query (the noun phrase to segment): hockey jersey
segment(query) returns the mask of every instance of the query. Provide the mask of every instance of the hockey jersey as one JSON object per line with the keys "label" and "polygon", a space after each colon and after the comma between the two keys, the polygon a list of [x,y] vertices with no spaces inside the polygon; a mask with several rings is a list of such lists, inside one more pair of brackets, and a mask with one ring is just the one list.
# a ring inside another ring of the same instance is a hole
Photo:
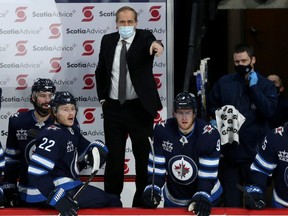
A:
{"label": "hockey jersey", "polygon": [[[154,155],[151,150],[149,157],[148,168],[149,177],[148,178],[149,185],[154,181],[155,185],[162,188],[166,182],[163,195],[178,205],[186,206],[193,196],[198,191],[204,191],[211,195],[212,201],[218,198],[222,192],[222,188],[217,177],[218,173],[218,168],[220,153],[220,135],[216,129],[202,120],[197,118],[195,119],[194,128],[189,134],[184,135],[179,131],[176,119],[172,118],[155,126],[154,131]],[[155,175],[153,178],[153,172]]]}
{"label": "hockey jersey", "polygon": [[36,148],[31,158],[28,170],[29,182],[41,192],[37,193],[31,189],[28,192],[29,197],[27,197],[27,202],[38,202],[45,201],[52,190],[56,187],[60,186],[65,190],[69,190],[82,185],[82,183],[79,178],[80,169],[78,165],[78,159],[85,154],[88,149],[96,144],[92,142],[91,143],[85,138],[82,135],[79,128],[73,127],[67,127],[57,124],[53,124],[48,126],[42,130],[36,140]]}
{"label": "hockey jersey", "polygon": [[256,156],[254,161],[251,166],[253,183],[264,190],[266,186],[268,176],[272,176],[274,182],[273,197],[275,207],[279,207],[278,204],[280,204],[283,206],[288,207],[288,144],[288,129],[287,125],[284,127],[279,127],[269,131],[262,144],[259,148],[259,151]]}
{"label": "hockey jersey", "polygon": [[8,126],[8,133],[6,145],[5,154],[4,152],[6,163],[5,169],[4,182],[7,183],[17,185],[19,178],[19,190],[20,198],[25,201],[25,199],[28,187],[28,179],[27,175],[29,158],[33,149],[30,148],[34,145],[31,142],[34,138],[27,135],[30,128],[40,130],[45,126],[54,123],[50,117],[44,122],[39,123],[34,115],[34,110],[30,110],[26,112],[17,113],[13,114],[9,119]]}

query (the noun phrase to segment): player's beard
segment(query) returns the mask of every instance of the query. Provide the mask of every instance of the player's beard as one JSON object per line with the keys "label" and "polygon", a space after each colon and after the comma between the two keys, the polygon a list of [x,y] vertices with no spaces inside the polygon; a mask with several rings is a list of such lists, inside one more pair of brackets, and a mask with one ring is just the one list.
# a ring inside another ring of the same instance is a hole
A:
{"label": "player's beard", "polygon": [[[45,117],[48,115],[49,115],[49,107],[48,109],[47,104],[42,104],[35,103],[35,107],[34,105],[36,111],[40,116]],[[44,108],[45,105],[46,105],[47,108]]]}

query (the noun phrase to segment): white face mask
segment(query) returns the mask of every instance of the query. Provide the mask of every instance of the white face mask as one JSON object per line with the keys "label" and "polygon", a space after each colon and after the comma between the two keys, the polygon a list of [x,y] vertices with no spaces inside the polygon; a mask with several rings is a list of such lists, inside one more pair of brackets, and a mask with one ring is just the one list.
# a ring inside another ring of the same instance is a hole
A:
{"label": "white face mask", "polygon": [[119,26],[118,29],[119,33],[123,39],[126,39],[132,36],[135,32],[135,27],[133,26]]}

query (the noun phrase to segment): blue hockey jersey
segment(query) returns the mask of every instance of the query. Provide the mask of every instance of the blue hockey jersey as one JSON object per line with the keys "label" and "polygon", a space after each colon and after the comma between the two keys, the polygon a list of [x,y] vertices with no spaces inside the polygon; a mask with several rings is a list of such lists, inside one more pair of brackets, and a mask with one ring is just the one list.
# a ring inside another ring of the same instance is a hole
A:
{"label": "blue hockey jersey", "polygon": [[148,166],[148,172],[149,174],[148,183],[152,185],[153,171],[155,174],[155,185],[161,188],[165,185],[164,190],[164,196],[178,205],[186,206],[195,193],[199,191],[204,191],[211,195],[212,201],[218,198],[222,192],[222,188],[217,177],[218,173],[218,168],[220,153],[220,136],[217,130],[202,120],[197,118],[195,119],[194,128],[189,134],[184,135],[179,131],[176,119],[172,118],[155,126],[154,131],[154,148],[155,156],[153,156],[153,152],[150,152]]}
{"label": "blue hockey jersey", "polygon": [[29,182],[41,192],[36,194],[36,190],[28,190],[27,202],[38,202],[45,201],[52,190],[56,187],[61,186],[63,189],[68,190],[75,188],[83,184],[82,183],[79,178],[80,169],[78,165],[78,159],[85,154],[88,149],[89,149],[96,144],[92,142],[91,143],[85,138],[82,135],[79,128],[75,127],[67,127],[57,124],[53,124],[48,126],[41,131],[35,142],[36,144],[36,148],[31,158],[28,170]]}
{"label": "blue hockey jersey", "polygon": [[28,131],[30,128],[40,130],[45,126],[54,123],[50,117],[44,122],[39,123],[34,115],[34,110],[30,110],[26,112],[17,113],[13,115],[9,118],[8,127],[8,133],[6,145],[5,154],[4,152],[6,162],[5,169],[4,182],[16,185],[19,178],[19,188],[20,198],[25,201],[26,196],[28,188],[28,179],[27,175],[29,158],[32,152],[32,143],[33,137],[28,136]]}
{"label": "blue hockey jersey", "polygon": [[283,206],[288,207],[288,127],[287,125],[284,127],[279,127],[269,131],[262,144],[259,149],[259,151],[255,158],[255,159],[251,166],[253,183],[264,190],[266,186],[268,176],[272,176],[274,182],[273,197],[275,207],[279,207],[278,204],[280,204]]}

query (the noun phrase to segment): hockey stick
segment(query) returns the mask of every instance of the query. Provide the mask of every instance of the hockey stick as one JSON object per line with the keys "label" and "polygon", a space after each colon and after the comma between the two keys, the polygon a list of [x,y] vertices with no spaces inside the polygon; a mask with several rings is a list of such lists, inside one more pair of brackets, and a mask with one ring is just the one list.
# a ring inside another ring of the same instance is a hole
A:
{"label": "hockey stick", "polygon": [[[100,163],[97,163],[96,167],[98,164],[98,169],[94,170],[91,174],[88,179],[76,192],[73,196],[73,201],[76,202],[77,202],[77,200],[82,192],[86,189],[89,184],[96,175],[98,171],[100,168]],[[61,216],[61,213],[59,213],[58,216]]]}
{"label": "hockey stick", "polygon": [[86,188],[95,176],[97,174],[98,170],[94,170],[96,171],[92,172],[88,179],[77,191],[73,196],[73,200],[75,200],[75,202],[78,198],[81,192],[85,189],[86,189]]}
{"label": "hockey stick", "polygon": [[152,176],[152,185],[151,196],[151,200],[155,201],[154,202],[154,204],[157,204],[157,201],[153,199],[154,197],[154,193],[155,177],[155,154],[154,150],[153,141],[149,136],[148,139],[150,144],[152,156],[153,163]]}

